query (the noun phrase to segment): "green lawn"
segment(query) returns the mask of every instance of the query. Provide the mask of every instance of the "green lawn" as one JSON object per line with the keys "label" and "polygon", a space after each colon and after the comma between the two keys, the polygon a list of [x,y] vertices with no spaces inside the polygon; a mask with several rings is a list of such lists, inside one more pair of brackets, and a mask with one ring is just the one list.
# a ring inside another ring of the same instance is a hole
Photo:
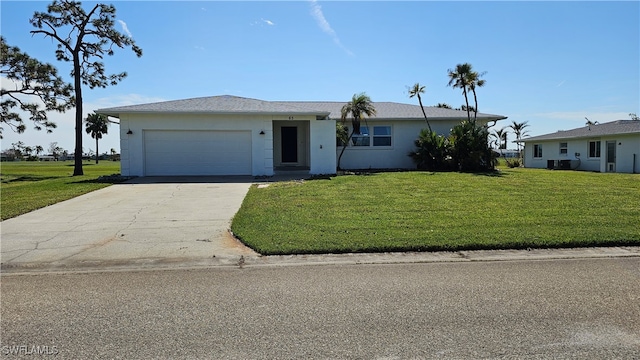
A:
{"label": "green lawn", "polygon": [[97,182],[98,176],[116,174],[120,172],[120,163],[112,161],[102,161],[98,164],[85,161],[83,167],[85,175],[73,177],[73,161],[57,162],[23,162],[0,162],[0,214],[2,220],[10,218],[65,200],[105,187],[112,183]]}
{"label": "green lawn", "polygon": [[246,244],[262,254],[320,253],[483,249],[628,245],[640,245],[640,175],[502,168],[498,175],[416,172],[384,173],[333,177],[329,180],[277,183],[265,188],[252,186],[232,224],[232,231]]}

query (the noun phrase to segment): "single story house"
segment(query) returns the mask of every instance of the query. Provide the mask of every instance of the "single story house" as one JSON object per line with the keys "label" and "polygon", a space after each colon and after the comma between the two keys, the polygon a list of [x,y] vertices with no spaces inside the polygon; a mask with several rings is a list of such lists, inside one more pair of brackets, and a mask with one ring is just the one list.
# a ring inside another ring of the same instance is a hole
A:
{"label": "single story house", "polygon": [[586,126],[574,129],[522,139],[525,145],[524,150],[524,166],[531,168],[568,169],[604,172],[611,172],[634,173],[640,172],[640,121],[634,120],[618,120],[610,122]]}
{"label": "single story house", "polygon": [[[311,174],[336,174],[337,157],[341,149],[336,140],[336,121],[340,121],[341,109],[347,102],[277,101],[266,101],[227,95],[99,109],[95,112],[120,119],[121,174],[125,176],[204,175],[238,175],[271,176],[278,172],[296,170]],[[377,115],[367,119],[362,125],[362,135],[354,137],[341,159],[341,168],[348,169],[416,168],[408,154],[415,149],[414,142],[422,128],[427,128],[420,106],[390,102],[375,102]],[[444,134],[467,117],[467,112],[443,108],[424,107],[434,132]],[[477,120],[479,124],[506,119],[504,116],[478,113]]]}

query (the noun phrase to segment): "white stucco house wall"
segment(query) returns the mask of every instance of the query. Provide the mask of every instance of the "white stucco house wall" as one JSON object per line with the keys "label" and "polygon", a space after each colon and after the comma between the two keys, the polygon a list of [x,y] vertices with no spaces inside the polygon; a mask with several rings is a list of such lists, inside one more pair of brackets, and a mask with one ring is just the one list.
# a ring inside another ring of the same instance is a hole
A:
{"label": "white stucco house wall", "polygon": [[524,145],[524,166],[531,168],[568,169],[603,172],[640,173],[640,121],[634,120],[618,120],[610,122],[582,127],[523,139]]}
{"label": "white stucco house wall", "polygon": [[[307,172],[311,174],[336,174],[337,157],[341,149],[336,140],[336,121],[340,120],[340,111],[345,102],[268,101],[223,95],[208,97],[99,109],[97,113],[120,118],[121,172],[122,176],[215,175],[241,175],[268,176],[287,171]],[[389,102],[374,102],[378,114],[362,123],[362,135],[354,138],[343,155],[340,166],[344,169],[414,169],[415,165],[407,154],[414,149],[414,141],[426,124],[420,106]],[[448,134],[451,128],[466,118],[467,114],[463,111],[431,107],[424,107],[432,127],[437,133]],[[504,116],[478,113],[477,120],[479,124],[505,119]]]}

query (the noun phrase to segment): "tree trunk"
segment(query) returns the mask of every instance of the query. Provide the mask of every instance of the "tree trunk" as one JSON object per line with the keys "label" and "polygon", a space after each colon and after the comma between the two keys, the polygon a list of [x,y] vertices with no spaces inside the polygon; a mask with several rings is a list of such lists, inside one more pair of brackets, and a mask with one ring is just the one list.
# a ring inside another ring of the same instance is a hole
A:
{"label": "tree trunk", "polygon": [[474,109],[474,123],[476,122],[477,118],[478,109],[477,100],[475,89],[476,88],[472,88],[472,92],[473,92],[475,106]]}
{"label": "tree trunk", "polygon": [[342,170],[340,165],[341,161],[341,159],[354,133],[353,129],[347,140],[345,144],[343,144],[343,147],[338,158],[337,169],[338,170]]}
{"label": "tree trunk", "polygon": [[96,164],[98,164],[99,160],[98,142],[98,137],[96,137]]}
{"label": "tree trunk", "polygon": [[472,120],[471,119],[470,116],[470,112],[468,100],[468,96],[466,88],[466,86],[463,86],[463,92],[465,99],[467,115],[468,115],[468,121]]}
{"label": "tree trunk", "polygon": [[82,123],[82,106],[81,75],[80,59],[78,54],[74,54],[73,58],[74,70],[74,76],[75,80],[74,84],[76,109],[75,124],[75,150],[74,169],[73,176],[83,175],[82,158],[82,138],[83,134]]}
{"label": "tree trunk", "polygon": [[417,94],[417,95],[421,109],[425,118],[425,120],[428,126],[429,131],[432,132],[432,130],[429,122],[425,111],[422,103],[421,98],[419,94]]}

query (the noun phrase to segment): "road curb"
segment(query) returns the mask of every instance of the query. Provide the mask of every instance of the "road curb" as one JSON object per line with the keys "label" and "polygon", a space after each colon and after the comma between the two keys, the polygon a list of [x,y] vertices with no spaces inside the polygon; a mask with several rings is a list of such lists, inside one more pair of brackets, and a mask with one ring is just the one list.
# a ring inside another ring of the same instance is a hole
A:
{"label": "road curb", "polygon": [[445,252],[362,253],[285,255],[257,256],[232,256],[205,258],[153,258],[124,260],[33,263],[1,264],[0,269],[3,275],[28,275],[60,273],[77,273],[123,271],[139,271],[180,270],[210,268],[249,268],[295,266],[389,264],[426,263],[477,262],[557,260],[578,259],[619,258],[640,257],[640,246],[630,246],[626,247],[612,247],[548,249],[506,250],[484,250]]}

